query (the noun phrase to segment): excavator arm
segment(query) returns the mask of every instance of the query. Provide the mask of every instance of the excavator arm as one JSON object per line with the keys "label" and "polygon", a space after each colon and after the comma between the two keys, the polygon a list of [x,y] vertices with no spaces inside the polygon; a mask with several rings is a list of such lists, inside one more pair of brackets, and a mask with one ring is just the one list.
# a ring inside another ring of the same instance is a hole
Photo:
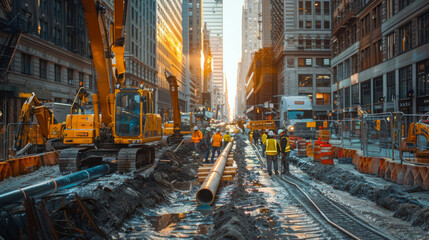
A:
{"label": "excavator arm", "polygon": [[42,105],[33,92],[32,94],[24,103],[21,109],[21,112],[17,129],[13,148],[13,152],[17,151],[24,147],[28,142],[28,138],[31,125],[32,119],[34,115],[36,116],[38,121],[38,125],[40,129],[41,137],[47,140],[49,133],[49,126],[54,120],[53,112],[49,109]]}
{"label": "excavator arm", "polygon": [[178,90],[178,86],[177,79],[175,76],[171,75],[167,77],[166,77],[169,84],[170,92],[172,100],[173,115],[174,125],[173,131],[173,135],[180,135],[181,120],[181,116],[179,107]]}

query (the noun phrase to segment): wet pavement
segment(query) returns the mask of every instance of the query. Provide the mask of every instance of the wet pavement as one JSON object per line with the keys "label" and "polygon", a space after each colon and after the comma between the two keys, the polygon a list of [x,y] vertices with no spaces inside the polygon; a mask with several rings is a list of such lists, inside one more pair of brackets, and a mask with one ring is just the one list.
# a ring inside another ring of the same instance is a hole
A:
{"label": "wet pavement", "polygon": [[260,237],[266,239],[338,239],[328,232],[325,227],[307,213],[303,206],[299,203],[283,188],[264,171],[253,148],[248,145],[245,149],[245,160],[248,170],[241,184],[244,188],[246,196],[238,199],[232,199],[234,189],[238,187],[236,177],[235,182],[228,182],[218,189],[218,194],[213,206],[207,207],[198,207],[195,199],[195,195],[198,189],[199,185],[194,186],[190,191],[175,192],[169,195],[170,204],[164,204],[151,209],[139,209],[133,218],[125,223],[119,234],[120,238],[129,239],[192,239],[197,237],[201,239],[208,239],[213,232],[213,216],[215,211],[232,202],[236,207],[241,209],[256,220],[256,228],[260,233]]}

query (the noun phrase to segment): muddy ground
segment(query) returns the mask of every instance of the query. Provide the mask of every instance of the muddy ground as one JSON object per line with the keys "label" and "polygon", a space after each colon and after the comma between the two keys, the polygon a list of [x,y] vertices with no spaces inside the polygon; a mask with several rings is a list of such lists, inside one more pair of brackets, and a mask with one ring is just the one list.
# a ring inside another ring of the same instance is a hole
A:
{"label": "muddy ground", "polygon": [[411,222],[413,226],[419,226],[426,230],[429,230],[429,205],[414,198],[406,191],[421,191],[421,189],[414,187],[405,187],[392,183],[386,182],[386,185],[378,185],[366,180],[363,176],[353,173],[335,165],[329,165],[313,164],[307,159],[300,159],[293,156],[292,163],[294,164],[306,173],[312,178],[330,185],[335,189],[341,190],[349,193],[353,196],[369,200],[386,209],[393,212],[393,216],[405,221]]}

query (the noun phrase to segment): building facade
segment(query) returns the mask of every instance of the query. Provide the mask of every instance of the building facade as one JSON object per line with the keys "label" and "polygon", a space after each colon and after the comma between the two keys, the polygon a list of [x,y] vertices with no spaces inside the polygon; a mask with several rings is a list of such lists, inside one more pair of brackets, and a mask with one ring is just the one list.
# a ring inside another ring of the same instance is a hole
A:
{"label": "building facade", "polygon": [[189,96],[186,93],[186,88],[185,57],[183,53],[182,24],[182,0],[165,1],[157,0],[157,45],[156,47],[157,55],[156,62],[157,60],[158,95],[158,112],[161,116],[164,122],[169,121],[173,119],[173,113],[171,107],[171,95],[169,91],[169,85],[166,79],[166,75],[173,75],[177,77],[179,88],[179,106],[182,111],[189,111],[186,107]]}
{"label": "building facade", "polygon": [[[406,1],[400,0],[374,1],[361,1],[357,0],[345,6],[336,1],[333,6],[333,19],[339,19],[333,22],[333,57],[332,61],[333,69],[336,75],[336,81],[331,87],[333,95],[338,95],[337,108],[344,109],[339,117],[347,118],[355,115],[352,107],[359,105],[366,111],[371,113],[401,111],[407,114],[416,113],[424,113],[429,111],[429,83],[428,79],[429,67],[429,5],[423,0]],[[343,34],[348,31],[354,34]]]}
{"label": "building facade", "polygon": [[250,69],[252,63],[252,59],[255,52],[262,48],[262,38],[265,36],[262,36],[263,31],[262,26],[262,0],[245,0],[244,5],[242,11],[242,53],[240,70],[244,73],[237,75],[240,77],[236,80],[238,81],[237,94],[237,100],[238,102],[236,112],[239,114],[243,114],[244,111],[246,111],[246,95],[244,91],[239,91],[239,89],[245,89],[246,77]]}
{"label": "building facade", "polygon": [[156,45],[156,3],[152,0],[145,0],[143,1],[129,1],[126,26],[126,39],[124,56],[126,61],[126,81],[125,85],[132,86],[138,86],[142,81],[147,88],[157,89]]}
{"label": "building facade", "polygon": [[247,108],[245,112],[248,117],[252,120],[266,120],[270,117],[275,118],[274,110],[269,107],[270,106],[264,103],[273,103],[273,96],[278,95],[278,87],[277,74],[274,59],[273,48],[263,48],[253,54],[253,58],[246,79],[245,91]]}
{"label": "building facade", "polygon": [[288,96],[303,95],[309,96],[313,104],[313,114],[315,119],[326,119],[331,108],[331,71],[330,67],[331,49],[330,45],[331,31],[331,1],[325,0],[316,1],[272,0],[272,35],[275,60],[277,67],[280,94]]}
{"label": "building facade", "polygon": [[227,114],[226,111],[225,101],[226,97],[224,94],[224,85],[223,62],[223,0],[205,0],[203,7],[203,20],[206,25],[209,32],[209,36],[211,53],[213,59],[212,80],[212,85],[210,90],[212,102],[213,109],[222,108],[221,114]]}
{"label": "building facade", "polygon": [[188,0],[189,2],[188,6],[189,10],[189,54],[191,86],[191,106],[193,110],[196,107],[201,105],[202,101],[202,94],[203,90],[202,88],[204,71],[202,61],[204,60],[203,51],[204,46],[203,25],[203,8],[204,0]]}
{"label": "building facade", "polygon": [[[17,123],[22,105],[32,92],[36,93],[37,98],[43,102],[52,101],[63,103],[73,103],[80,81],[90,94],[96,90],[90,55],[90,51],[85,20],[80,2],[69,0],[62,1],[56,0],[27,2],[21,1],[15,1],[13,5],[2,5],[0,12],[2,12],[0,39],[2,43],[8,42],[12,44],[1,45],[2,59],[2,64],[0,84],[0,106],[3,116],[2,123]],[[5,57],[5,52],[14,53]],[[106,3],[107,8],[113,7]],[[5,62],[8,68],[3,68]],[[16,50],[11,52],[8,50]]]}

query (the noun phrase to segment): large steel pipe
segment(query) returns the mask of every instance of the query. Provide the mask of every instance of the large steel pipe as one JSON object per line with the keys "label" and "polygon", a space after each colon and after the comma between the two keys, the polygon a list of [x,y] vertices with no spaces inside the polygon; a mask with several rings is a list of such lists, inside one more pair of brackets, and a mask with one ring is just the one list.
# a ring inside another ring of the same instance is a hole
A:
{"label": "large steel pipe", "polygon": [[229,154],[233,144],[233,140],[229,143],[227,145],[218,158],[212,168],[196,195],[196,199],[199,205],[211,205],[214,201],[218,186],[219,186],[227,160]]}
{"label": "large steel pipe", "polygon": [[48,195],[64,189],[70,188],[82,183],[104,175],[112,171],[110,164],[104,164],[95,167],[84,170],[68,175],[60,177],[36,184],[19,189],[0,194],[0,208],[10,204],[18,203],[26,197],[38,197]]}

